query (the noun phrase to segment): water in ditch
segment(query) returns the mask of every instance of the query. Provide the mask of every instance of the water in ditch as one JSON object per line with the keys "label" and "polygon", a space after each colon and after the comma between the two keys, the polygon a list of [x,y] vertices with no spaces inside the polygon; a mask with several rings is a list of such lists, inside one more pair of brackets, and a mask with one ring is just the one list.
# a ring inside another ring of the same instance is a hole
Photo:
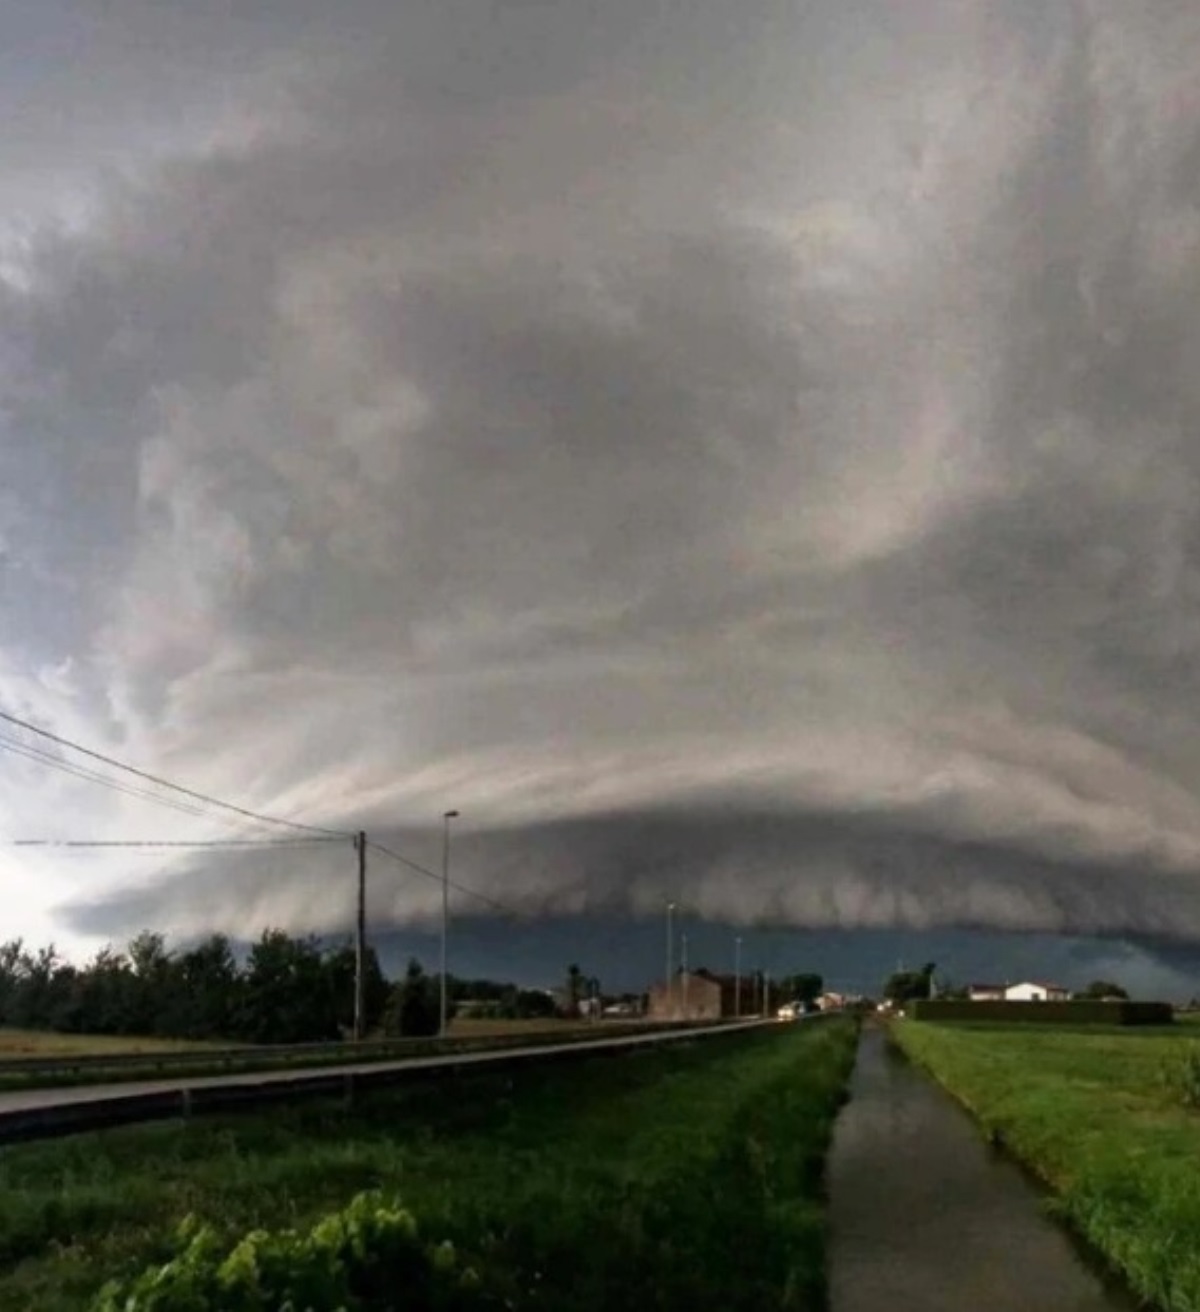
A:
{"label": "water in ditch", "polygon": [[831,1218],[830,1312],[893,1312],[903,1308],[926,1312],[1128,1312],[1136,1305],[1127,1295],[1106,1283],[1080,1254],[1064,1232],[1045,1216],[1037,1190],[1016,1166],[988,1147],[966,1113],[952,1099],[890,1048],[880,1031],[864,1028],[849,1101],[838,1119],[829,1166]]}

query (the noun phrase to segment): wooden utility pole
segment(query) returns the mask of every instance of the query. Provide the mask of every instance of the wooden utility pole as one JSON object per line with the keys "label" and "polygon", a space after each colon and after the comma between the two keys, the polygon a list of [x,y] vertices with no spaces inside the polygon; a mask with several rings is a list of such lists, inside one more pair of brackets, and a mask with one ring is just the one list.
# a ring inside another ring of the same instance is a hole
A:
{"label": "wooden utility pole", "polygon": [[357,912],[355,946],[354,1039],[360,1042],[365,1036],[365,965],[366,943],[366,833],[360,830],[355,839],[358,858]]}

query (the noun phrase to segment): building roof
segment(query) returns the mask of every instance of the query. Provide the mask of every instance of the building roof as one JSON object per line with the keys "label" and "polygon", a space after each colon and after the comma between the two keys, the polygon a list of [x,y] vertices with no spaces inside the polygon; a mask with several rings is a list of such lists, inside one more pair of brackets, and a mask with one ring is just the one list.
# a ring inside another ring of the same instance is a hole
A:
{"label": "building roof", "polygon": [[[697,976],[719,984],[723,987],[734,988],[737,982],[737,976],[731,973],[719,973],[703,967],[689,972],[693,977]],[[743,975],[741,979],[743,987],[753,987],[754,977]]]}

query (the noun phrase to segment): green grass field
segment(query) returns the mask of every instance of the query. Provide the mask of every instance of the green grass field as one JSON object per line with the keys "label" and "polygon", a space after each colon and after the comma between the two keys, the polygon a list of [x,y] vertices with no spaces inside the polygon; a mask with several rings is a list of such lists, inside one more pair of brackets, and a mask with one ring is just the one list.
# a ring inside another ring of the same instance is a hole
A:
{"label": "green grass field", "polygon": [[265,1114],[131,1128],[5,1149],[0,1165],[0,1309],[83,1309],[102,1281],[167,1258],[172,1230],[188,1212],[213,1222],[232,1239],[254,1226],[306,1225],[365,1188],[395,1191],[430,1234],[451,1239],[516,1307],[581,1311],[624,1306],[666,1309],[819,1309],[823,1295],[822,1162],[851,1060],[855,1033],[846,1021],[725,1036],[659,1050],[420,1086],[368,1099],[351,1110],[335,1103],[298,1105]]}
{"label": "green grass field", "polygon": [[1047,1028],[953,1026],[904,1021],[891,1027],[895,1040],[975,1114],[985,1131],[1045,1180],[1053,1192],[1052,1209],[1109,1260],[1139,1295],[1168,1312],[1196,1312],[1200,1304],[1200,1111],[1184,1106],[1177,1087],[1163,1077],[1186,1053],[1200,1054],[1194,1029],[1088,1032]]}

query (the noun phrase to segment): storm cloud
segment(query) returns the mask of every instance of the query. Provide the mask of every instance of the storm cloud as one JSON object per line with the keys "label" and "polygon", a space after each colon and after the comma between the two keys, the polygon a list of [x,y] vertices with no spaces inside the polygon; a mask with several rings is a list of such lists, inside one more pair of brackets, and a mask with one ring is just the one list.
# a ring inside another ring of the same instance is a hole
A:
{"label": "storm cloud", "polygon": [[[56,93],[120,152],[72,150],[35,99],[26,148],[40,181],[13,168],[0,300],[0,705],[126,759],[254,808],[371,835],[434,865],[442,810],[460,808],[459,877],[524,915],[650,914],[673,896],[716,920],[847,928],[954,926],[1189,939],[1200,934],[1200,518],[1200,100],[1193,89],[1200,25],[1192,5],[968,3],[426,3],[328,8],[262,5],[254,23],[130,2],[118,5]],[[269,923],[320,930],[349,916],[349,855],[326,850],[161,863],[130,884],[128,860],[0,856],[2,887],[43,922],[89,939],[154,923],[185,933]],[[7,757],[0,823],[12,837],[209,836],[217,831]],[[376,921],[419,924],[434,913],[435,886],[398,875],[372,888]],[[62,5],[28,39],[35,54],[79,17]]]}

